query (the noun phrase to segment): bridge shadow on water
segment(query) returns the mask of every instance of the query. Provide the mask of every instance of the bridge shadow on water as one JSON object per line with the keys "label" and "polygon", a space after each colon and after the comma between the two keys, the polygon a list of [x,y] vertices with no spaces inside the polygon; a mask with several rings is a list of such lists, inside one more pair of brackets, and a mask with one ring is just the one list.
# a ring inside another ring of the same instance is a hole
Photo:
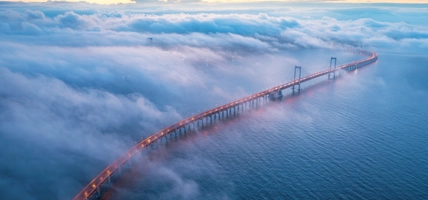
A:
{"label": "bridge shadow on water", "polygon": [[[101,197],[95,197],[91,199],[102,199],[107,200],[114,199],[116,193],[126,192],[128,188],[135,186],[142,178],[149,176],[149,171],[158,165],[162,161],[173,155],[174,150],[183,145],[193,142],[200,137],[207,136],[216,132],[217,129],[226,127],[230,124],[243,121],[250,117],[254,117],[254,114],[267,112],[271,112],[267,108],[277,106],[280,104],[292,104],[303,97],[310,98],[315,91],[333,89],[335,88],[331,85],[347,83],[345,81],[349,75],[340,75],[333,79],[328,79],[312,84],[302,84],[302,89],[298,92],[292,92],[290,88],[283,91],[288,94],[279,99],[271,100],[261,104],[260,106],[246,110],[242,113],[238,113],[220,120],[216,119],[213,123],[199,128],[189,130],[180,134],[176,133],[172,133],[167,137],[153,144],[146,150],[142,151],[141,155],[131,159],[130,164],[125,164],[121,172],[121,175],[114,175],[111,180],[111,184],[107,183],[101,188]],[[289,93],[284,91],[289,90]]]}

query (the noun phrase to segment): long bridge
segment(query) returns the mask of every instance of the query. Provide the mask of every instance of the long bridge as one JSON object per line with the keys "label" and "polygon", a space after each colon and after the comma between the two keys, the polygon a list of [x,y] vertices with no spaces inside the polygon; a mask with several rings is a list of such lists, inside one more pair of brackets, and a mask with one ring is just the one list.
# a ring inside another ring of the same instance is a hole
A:
{"label": "long bridge", "polygon": [[188,130],[214,123],[216,120],[220,120],[243,111],[257,106],[261,103],[274,99],[282,97],[282,90],[289,88],[293,88],[293,92],[300,91],[300,84],[307,81],[326,75],[330,78],[331,76],[335,77],[337,71],[342,70],[351,71],[370,64],[378,60],[378,53],[364,50],[356,50],[353,52],[367,56],[366,58],[353,62],[342,65],[336,67],[336,58],[332,57],[330,60],[330,65],[329,69],[321,71],[302,77],[301,74],[301,66],[295,66],[294,75],[294,79],[291,81],[286,83],[254,94],[226,104],[216,107],[195,115],[182,120],[165,128],[141,141],[126,152],[110,164],[86,185],[74,198],[74,200],[85,200],[89,199],[95,195],[100,196],[100,189],[104,183],[109,182],[111,178],[116,172],[120,171],[121,167],[140,152],[156,142],[173,134],[180,134]]}

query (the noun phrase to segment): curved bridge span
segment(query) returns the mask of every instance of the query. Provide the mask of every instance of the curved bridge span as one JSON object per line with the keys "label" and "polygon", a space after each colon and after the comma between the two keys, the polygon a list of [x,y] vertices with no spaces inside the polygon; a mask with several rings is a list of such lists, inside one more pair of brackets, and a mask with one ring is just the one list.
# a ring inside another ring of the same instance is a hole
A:
{"label": "curved bridge span", "polygon": [[300,83],[302,83],[318,77],[333,73],[339,70],[351,71],[370,64],[378,60],[378,53],[362,50],[356,51],[356,53],[367,56],[367,58],[332,68],[314,73],[307,76],[301,77],[292,81],[252,95],[211,109],[187,118],[169,126],[150,136],[140,142],[134,146],[108,166],[102,171],[74,197],[74,200],[85,200],[89,199],[97,193],[100,197],[100,188],[105,182],[110,181],[110,177],[118,171],[126,163],[139,152],[145,149],[154,143],[174,133],[176,134],[198,126],[202,126],[213,123],[214,120],[219,120],[237,112],[241,112],[254,106],[258,106],[260,102],[268,101],[274,95],[278,94],[282,95],[281,91],[288,88],[293,88],[298,85],[300,90]]}

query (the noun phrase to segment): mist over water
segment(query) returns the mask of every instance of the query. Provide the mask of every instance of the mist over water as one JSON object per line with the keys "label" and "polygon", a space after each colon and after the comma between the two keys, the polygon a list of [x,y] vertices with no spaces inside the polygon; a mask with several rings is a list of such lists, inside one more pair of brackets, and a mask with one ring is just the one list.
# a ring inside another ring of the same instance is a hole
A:
{"label": "mist over water", "polygon": [[[378,62],[345,75],[333,81],[326,80],[311,86],[303,86],[303,91],[298,96],[289,96],[278,102],[271,102],[261,108],[250,111],[226,122],[217,123],[214,127],[195,133],[190,133],[152,150],[146,159],[140,160],[137,169],[130,170],[138,176],[123,178],[112,191],[104,196],[105,199],[330,199],[424,199],[428,197],[428,160],[427,147],[428,101],[427,80],[418,79],[418,74],[425,72],[428,66],[419,63],[428,63],[428,57],[400,56],[380,53]],[[393,66],[408,66],[403,68]],[[284,94],[292,93],[287,90]]]}
{"label": "mist over water", "polygon": [[342,73],[334,82],[324,77],[302,84],[302,93],[292,96],[290,90],[283,91],[285,97],[204,130],[184,135],[143,152],[141,157],[135,158],[120,177],[115,175],[112,187],[103,187],[104,199],[369,199],[427,199],[427,128],[428,48],[427,5],[389,4],[281,3],[227,3],[221,4],[156,2],[106,6],[83,3],[22,3],[0,2],[0,198],[5,199],[71,199],[101,171],[125,151],[143,139],[165,127],[189,116],[275,86],[291,80],[294,66],[302,66],[304,75],[326,69],[331,57],[337,57],[338,65],[361,59],[363,55],[350,54],[349,49],[362,48],[379,53],[379,62],[350,73]]}

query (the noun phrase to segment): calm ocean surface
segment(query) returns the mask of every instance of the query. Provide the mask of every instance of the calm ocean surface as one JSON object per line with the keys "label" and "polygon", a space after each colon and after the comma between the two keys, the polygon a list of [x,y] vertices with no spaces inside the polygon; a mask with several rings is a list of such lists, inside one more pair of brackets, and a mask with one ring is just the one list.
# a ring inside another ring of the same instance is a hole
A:
{"label": "calm ocean surface", "polygon": [[[282,91],[287,96],[281,101],[272,102],[227,121],[219,122],[215,126],[196,133],[188,133],[152,149],[142,160],[134,160],[132,168],[115,181],[113,189],[105,193],[104,199],[428,199],[428,78],[428,57],[423,55],[417,56],[398,55],[379,52],[379,62],[344,75],[334,81],[328,81],[326,77],[312,83],[302,85],[303,90],[300,95],[291,96],[291,90]],[[186,109],[192,112],[196,109],[189,105]],[[351,61],[359,57],[348,56]],[[316,68],[307,70],[313,72]]]}

